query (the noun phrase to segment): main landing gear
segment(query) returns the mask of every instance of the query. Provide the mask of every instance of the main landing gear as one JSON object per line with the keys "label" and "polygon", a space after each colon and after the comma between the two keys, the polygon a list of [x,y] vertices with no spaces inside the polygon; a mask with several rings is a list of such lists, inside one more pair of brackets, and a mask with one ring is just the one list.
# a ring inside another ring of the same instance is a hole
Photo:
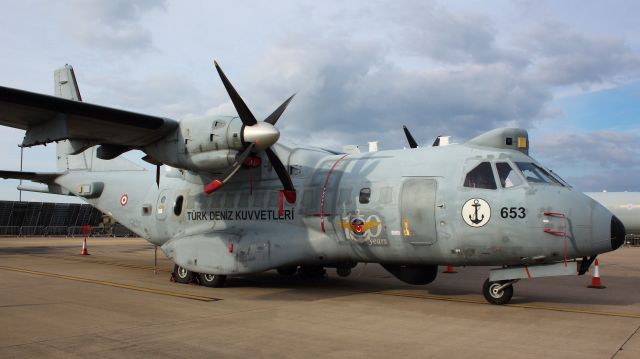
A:
{"label": "main landing gear", "polygon": [[208,287],[223,287],[226,281],[226,275],[199,273],[191,272],[185,268],[181,267],[176,264],[172,273],[172,277],[175,282],[184,284],[188,284],[194,282],[201,284]]}

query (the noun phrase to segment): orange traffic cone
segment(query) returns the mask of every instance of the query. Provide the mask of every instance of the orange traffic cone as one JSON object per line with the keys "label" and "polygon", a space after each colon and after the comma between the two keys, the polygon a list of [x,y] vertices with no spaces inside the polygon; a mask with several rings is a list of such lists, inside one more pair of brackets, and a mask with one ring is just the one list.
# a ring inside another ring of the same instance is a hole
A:
{"label": "orange traffic cone", "polygon": [[588,288],[603,289],[607,287],[603,285],[602,284],[600,277],[599,268],[599,263],[597,258],[595,261],[593,275],[591,283],[592,284],[588,286]]}
{"label": "orange traffic cone", "polygon": [[450,274],[454,274],[459,272],[455,271],[453,266],[449,265],[448,265],[445,271],[441,272],[443,273]]}
{"label": "orange traffic cone", "polygon": [[82,249],[80,254],[83,255],[91,255],[88,252],[86,240],[86,236],[83,240],[83,242]]}

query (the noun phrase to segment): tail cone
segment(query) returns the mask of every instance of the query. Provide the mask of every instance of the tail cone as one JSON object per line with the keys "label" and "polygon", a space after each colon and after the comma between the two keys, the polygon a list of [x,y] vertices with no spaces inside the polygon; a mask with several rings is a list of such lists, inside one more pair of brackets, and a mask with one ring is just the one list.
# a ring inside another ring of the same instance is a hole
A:
{"label": "tail cone", "polygon": [[603,289],[607,287],[603,285],[602,284],[599,271],[599,264],[598,259],[595,260],[593,276],[592,278],[591,285],[588,286],[588,288]]}

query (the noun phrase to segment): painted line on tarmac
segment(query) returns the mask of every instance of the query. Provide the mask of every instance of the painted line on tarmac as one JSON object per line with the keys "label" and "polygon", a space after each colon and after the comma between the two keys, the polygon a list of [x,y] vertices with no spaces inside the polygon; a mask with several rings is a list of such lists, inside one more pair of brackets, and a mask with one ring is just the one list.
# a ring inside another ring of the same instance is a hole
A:
{"label": "painted line on tarmac", "polygon": [[[505,307],[552,311],[570,313],[585,314],[615,317],[619,317],[640,319],[640,314],[615,312],[601,311],[590,309],[586,309],[548,306],[542,305],[516,304],[506,304]],[[412,293],[392,292],[375,292],[372,294],[420,299],[454,302],[487,305],[491,305],[485,301],[468,298],[447,297],[441,296],[416,294]]]}
{"label": "painted line on tarmac", "polygon": [[[62,260],[86,263],[92,263],[119,267],[137,269],[154,271],[154,266],[149,266],[130,264],[108,261],[94,260],[84,257],[73,257],[69,256],[61,257],[55,257],[39,255],[30,255],[32,256],[50,259],[58,260]],[[171,270],[163,269],[158,267],[157,270],[159,272],[171,273]]]}
{"label": "painted line on tarmac", "polygon": [[4,270],[29,274],[44,276],[81,282],[101,285],[137,291],[162,295],[174,297],[194,300],[206,302],[218,301],[223,299],[217,298],[200,296],[157,289],[141,287],[137,286],[114,282],[98,280],[66,275],[24,269],[12,267],[0,266],[0,270]]}

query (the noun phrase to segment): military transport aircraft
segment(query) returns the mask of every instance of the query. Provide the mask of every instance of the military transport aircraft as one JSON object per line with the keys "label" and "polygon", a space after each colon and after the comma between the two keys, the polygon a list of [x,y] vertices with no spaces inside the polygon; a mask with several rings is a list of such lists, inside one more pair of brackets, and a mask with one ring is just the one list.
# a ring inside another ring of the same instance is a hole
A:
{"label": "military transport aircraft", "polygon": [[[262,122],[256,119],[216,62],[215,66],[239,116],[179,121],[125,111],[82,102],[73,71],[69,65],[55,72],[55,97],[0,86],[0,124],[26,130],[22,147],[57,142],[57,173],[1,171],[0,177],[26,179],[45,184],[49,193],[77,195],[160,248],[175,264],[174,279],[183,284],[197,279],[203,286],[222,287],[227,276],[277,269],[282,274],[311,274],[324,272],[324,267],[336,267],[339,275],[348,275],[356,263],[379,263],[399,280],[419,286],[434,281],[439,265],[472,266],[495,266],[484,283],[483,294],[491,304],[507,304],[513,295],[513,284],[521,279],[548,276],[585,274],[598,254],[614,250],[624,242],[625,230],[621,222],[599,203],[571,188],[529,155],[528,132],[517,128],[500,128],[484,133],[463,144],[356,154],[341,153],[310,146],[289,146],[280,142],[276,124],[293,95]],[[156,176],[119,155],[133,149],[144,151],[145,160],[157,166]],[[160,165],[168,165],[168,172],[160,176]]]}

